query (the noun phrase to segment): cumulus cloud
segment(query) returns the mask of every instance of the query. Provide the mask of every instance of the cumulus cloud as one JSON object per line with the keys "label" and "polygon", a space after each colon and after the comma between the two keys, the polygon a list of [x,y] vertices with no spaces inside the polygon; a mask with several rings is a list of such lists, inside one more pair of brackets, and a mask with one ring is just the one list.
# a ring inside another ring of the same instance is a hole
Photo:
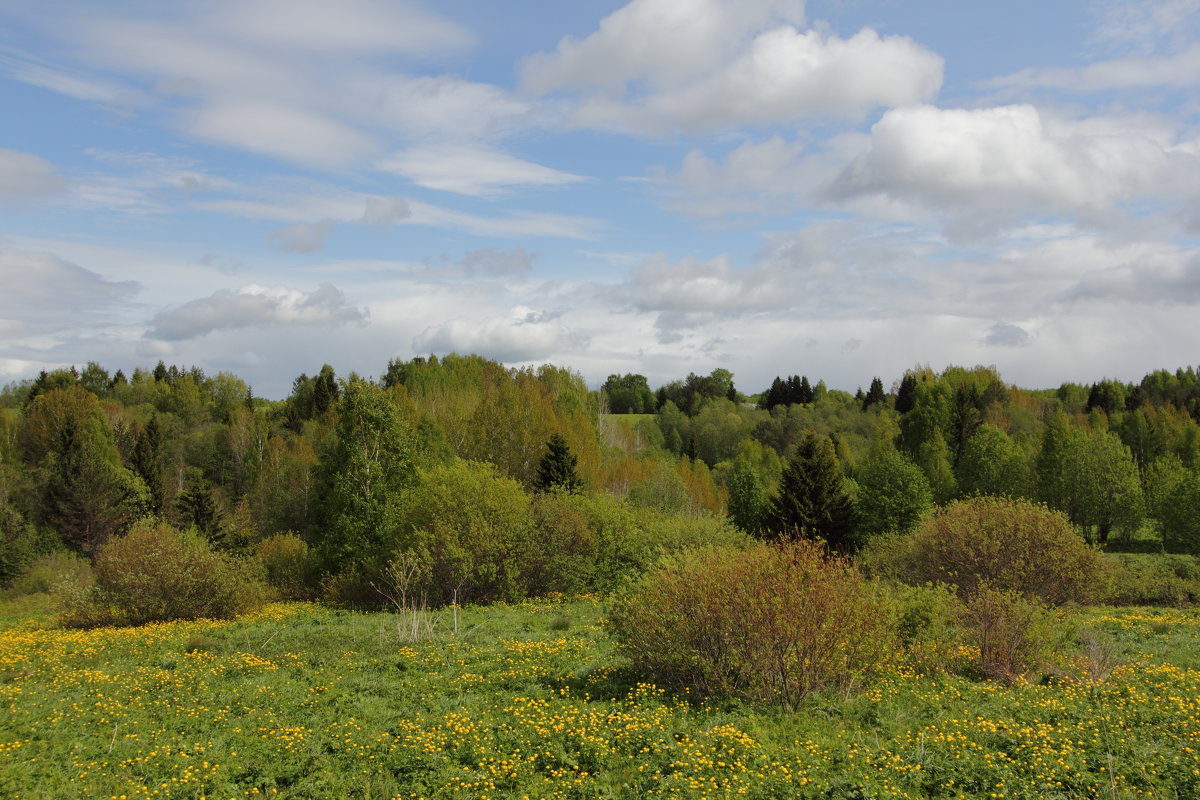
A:
{"label": "cumulus cloud", "polygon": [[1032,338],[1029,333],[1019,326],[1010,323],[996,322],[988,330],[987,334],[983,339],[983,343],[987,345],[1005,347],[1029,347],[1032,343]]}
{"label": "cumulus cloud", "polygon": [[413,347],[416,352],[458,353],[476,353],[505,362],[517,362],[541,359],[586,348],[588,341],[565,326],[560,319],[560,315],[519,305],[507,315],[477,320],[455,319],[429,328],[413,339]]}
{"label": "cumulus cloud", "polygon": [[66,182],[53,164],[37,156],[22,152],[0,148],[0,207],[20,205],[27,202],[52,196],[60,193],[66,188]]}
{"label": "cumulus cloud", "polygon": [[446,144],[415,147],[398,153],[380,163],[380,168],[406,178],[423,187],[473,196],[490,196],[506,193],[511,186],[553,186],[580,182],[581,177],[517,158],[488,147]]}
{"label": "cumulus cloud", "polygon": [[949,214],[960,222],[958,233],[992,229],[1038,215],[1082,216],[1097,221],[1146,199],[1182,199],[1194,194],[1194,177],[1200,173],[1200,150],[1195,142],[1178,140],[1171,129],[1135,118],[1100,118],[1066,120],[1047,116],[1029,104],[969,110],[918,106],[888,111],[872,129],[868,147],[840,174],[831,193],[840,200],[871,196]]}
{"label": "cumulus cloud", "polygon": [[246,285],[235,291],[220,290],[205,298],[197,299],[159,314],[150,323],[147,338],[174,341],[200,337],[217,330],[269,325],[325,325],[351,322],[366,323],[367,310],[349,306],[343,293],[331,284],[323,283],[314,291],[309,293],[283,286]]}
{"label": "cumulus cloud", "polygon": [[326,239],[334,230],[336,226],[334,222],[329,220],[323,220],[315,223],[296,223],[277,230],[268,235],[268,239],[285,252],[308,253],[324,249]]}
{"label": "cumulus cloud", "polygon": [[931,100],[941,85],[943,60],[903,35],[883,37],[867,28],[847,40],[817,29],[801,31],[796,26],[803,22],[803,4],[779,2],[726,2],[715,0],[685,5],[663,0],[636,0],[602,20],[599,30],[582,40],[565,36],[554,52],[531,57],[521,66],[525,87],[537,92],[573,90],[585,93],[572,119],[577,125],[637,132],[660,132],[673,129],[703,131],[781,123],[814,116],[858,116],[873,108]]}

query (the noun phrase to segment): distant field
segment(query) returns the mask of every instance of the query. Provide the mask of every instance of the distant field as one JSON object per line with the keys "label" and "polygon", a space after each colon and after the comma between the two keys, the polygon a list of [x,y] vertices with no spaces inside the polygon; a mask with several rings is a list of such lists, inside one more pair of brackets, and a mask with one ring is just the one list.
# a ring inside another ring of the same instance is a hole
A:
{"label": "distant field", "polygon": [[693,704],[631,678],[600,626],[601,604],[587,600],[464,609],[455,638],[449,612],[438,612],[433,639],[405,642],[392,614],[350,614],[303,604],[277,605],[237,621],[175,623],[135,629],[73,632],[47,628],[50,616],[0,608],[0,796],[16,798],[392,798],[767,798],[866,797],[1065,798],[1200,797],[1200,613],[1195,611],[1087,610],[1076,621],[1114,640],[1127,661],[1102,683],[1063,681],[1010,687],[953,676],[927,677],[901,666],[856,695],[814,697],[799,714],[790,714],[733,703]]}

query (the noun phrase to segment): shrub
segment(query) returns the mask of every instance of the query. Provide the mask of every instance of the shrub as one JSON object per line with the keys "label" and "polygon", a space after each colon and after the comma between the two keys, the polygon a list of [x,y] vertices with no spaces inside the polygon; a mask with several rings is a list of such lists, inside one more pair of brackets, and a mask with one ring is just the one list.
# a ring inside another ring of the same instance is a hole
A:
{"label": "shrub", "polygon": [[53,593],[68,588],[82,589],[94,582],[90,561],[75,553],[64,549],[41,556],[31,562],[25,570],[12,581],[6,593],[13,596],[22,596],[41,593]]}
{"label": "shrub", "polygon": [[703,695],[728,694],[756,701],[777,702],[794,709],[811,691],[848,687],[893,653],[893,633],[884,603],[848,561],[829,557],[818,544],[802,541],[781,545],[757,543],[744,549],[712,547],[679,553],[635,581],[612,604],[608,622],[622,653],[659,683]]}
{"label": "shrub", "polygon": [[414,550],[427,560],[429,575],[428,597],[431,603],[507,601],[523,598],[529,590],[533,561],[545,555],[534,552],[533,521],[530,510],[530,498],[516,480],[502,476],[491,464],[457,460],[422,473],[420,484],[407,498],[406,505],[412,545],[404,550]]}
{"label": "shrub", "polygon": [[227,618],[248,610],[263,602],[263,588],[233,559],[213,551],[206,541],[194,532],[181,532],[162,522],[143,522],[135,526],[125,536],[111,540],[100,549],[95,560],[95,585],[71,598],[63,622],[78,627],[93,627],[101,625],[134,625],[176,619]]}
{"label": "shrub", "polygon": [[1108,605],[1139,605],[1184,607],[1196,605],[1200,599],[1200,559],[1189,555],[1133,554],[1105,554],[1106,578],[1102,600]]}
{"label": "shrub", "polygon": [[992,497],[978,497],[951,504],[931,516],[909,537],[891,545],[891,565],[881,571],[893,570],[909,583],[942,582],[957,586],[961,597],[969,597],[985,582],[1002,591],[1008,591],[1054,604],[1072,601],[1085,602],[1095,597],[1104,575],[1102,557],[1080,538],[1065,515],[1027,501]]}
{"label": "shrub", "polygon": [[979,669],[985,677],[1006,682],[1012,682],[1043,666],[1055,642],[1055,622],[1045,605],[1035,598],[1028,597],[1014,591],[997,589],[985,583],[977,587],[966,604],[964,619],[979,651]]}
{"label": "shrub", "polygon": [[293,533],[283,533],[274,535],[260,542],[257,548],[257,556],[262,563],[268,585],[277,592],[280,598],[290,600],[299,600],[308,599],[312,594],[309,583],[309,576],[311,564],[308,545]]}
{"label": "shrub", "polygon": [[964,607],[952,588],[943,584],[914,586],[892,583],[885,585],[887,598],[892,608],[900,644],[907,653],[909,664],[924,672],[950,672],[958,663],[957,654],[961,634],[960,624]]}

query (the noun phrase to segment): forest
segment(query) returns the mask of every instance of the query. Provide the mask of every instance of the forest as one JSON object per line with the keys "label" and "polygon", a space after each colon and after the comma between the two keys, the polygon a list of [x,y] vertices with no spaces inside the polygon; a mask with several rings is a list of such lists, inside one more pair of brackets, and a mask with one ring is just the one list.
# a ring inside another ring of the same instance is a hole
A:
{"label": "forest", "polygon": [[816,537],[852,554],[880,537],[910,531],[930,510],[973,495],[1029,499],[1065,513],[1085,541],[1109,550],[1193,553],[1200,544],[1200,383],[1194,368],[1150,372],[1136,385],[1108,379],[1035,391],[1007,384],[993,367],[910,368],[886,390],[879,376],[854,395],[802,376],[779,377],[759,393],[746,396],[723,368],[651,389],[643,375],[610,376],[598,392],[566,368],[510,369],[475,355],[391,360],[378,381],[336,374],[330,365],[296,377],[289,398],[267,402],[235,375],[167,365],[111,373],[95,362],[4,387],[0,401],[0,581],[9,582],[41,556],[63,550],[89,558],[144,517],[195,532],[218,551],[288,564],[287,593],[359,605],[383,603],[371,577],[399,553],[420,554],[422,591],[432,602],[510,600],[553,592],[606,591],[665,552],[695,544],[729,543],[747,534],[761,538]]}

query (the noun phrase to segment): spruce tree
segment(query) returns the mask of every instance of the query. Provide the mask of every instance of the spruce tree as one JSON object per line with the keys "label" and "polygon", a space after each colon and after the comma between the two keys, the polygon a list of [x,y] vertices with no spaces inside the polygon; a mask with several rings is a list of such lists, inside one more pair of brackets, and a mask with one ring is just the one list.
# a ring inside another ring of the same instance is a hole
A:
{"label": "spruce tree", "polygon": [[554,433],[547,443],[548,452],[544,454],[539,463],[533,484],[537,490],[542,492],[558,490],[574,493],[581,489],[583,483],[576,471],[577,457],[571,452],[565,439],[561,434]]}
{"label": "spruce tree", "polygon": [[882,406],[886,400],[886,394],[883,389],[880,377],[874,377],[870,385],[868,392],[864,398],[862,407],[864,411],[868,409],[872,406],[878,405]]}
{"label": "spruce tree", "polygon": [[801,535],[825,540],[833,549],[848,550],[853,547],[854,507],[846,488],[842,469],[831,440],[810,430],[804,436],[793,459],[783,474],[778,496],[771,502],[765,528],[777,537]]}

